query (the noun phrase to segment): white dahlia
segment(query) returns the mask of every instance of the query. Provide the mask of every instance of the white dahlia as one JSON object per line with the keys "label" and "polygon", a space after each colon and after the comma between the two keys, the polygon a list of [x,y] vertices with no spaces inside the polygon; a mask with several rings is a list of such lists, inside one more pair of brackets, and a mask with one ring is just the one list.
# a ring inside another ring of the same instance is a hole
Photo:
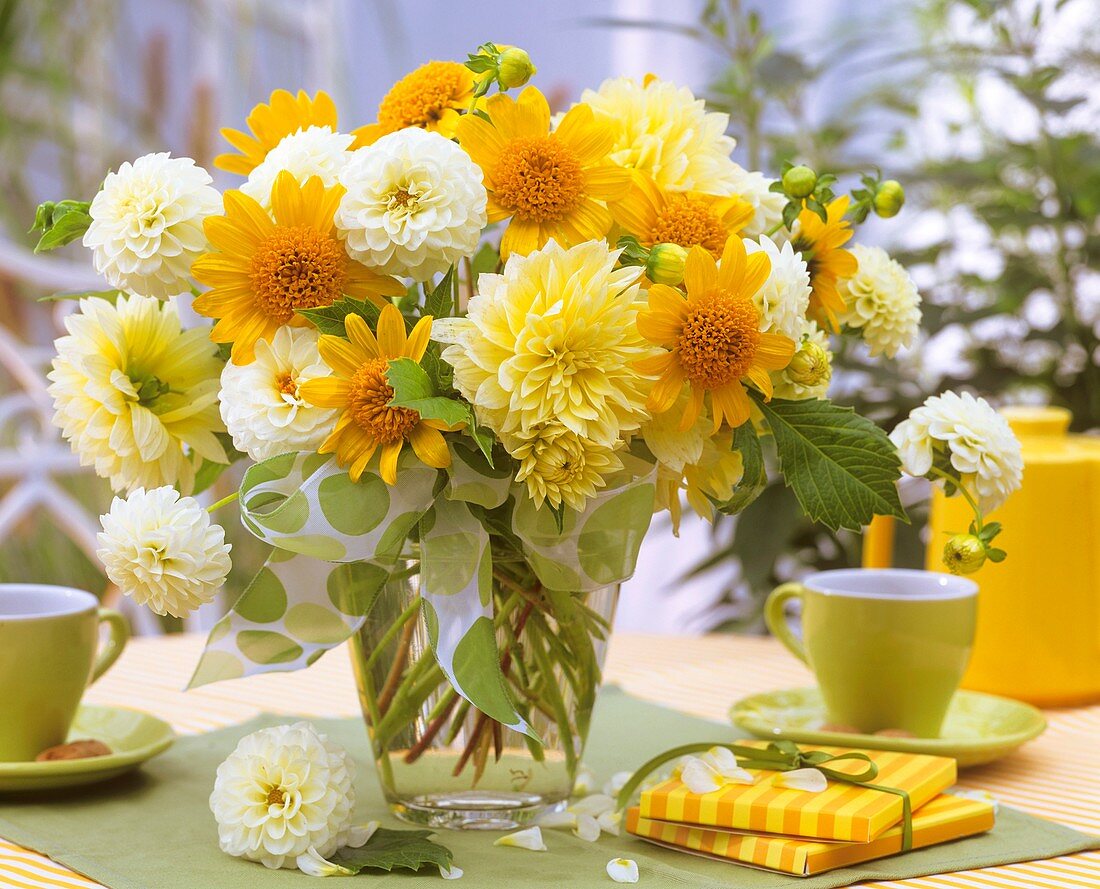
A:
{"label": "white dahlia", "polygon": [[301,185],[312,176],[320,177],[326,189],[336,184],[340,173],[350,157],[349,148],[354,141],[354,136],[336,132],[329,126],[311,126],[284,137],[248,175],[247,180],[239,189],[269,210],[271,203],[271,193],[274,183],[280,172],[288,170]]}
{"label": "white dahlia", "polygon": [[934,480],[943,481],[934,471],[944,472],[976,498],[983,512],[995,509],[1021,485],[1023,468],[1021,445],[1006,420],[983,399],[968,394],[948,391],[939,396],[931,396],[894,429],[890,436],[900,454],[905,472],[918,477],[927,475]]}
{"label": "white dahlia", "polygon": [[83,237],[83,244],[92,250],[95,268],[113,288],[159,298],[167,298],[190,290],[190,263],[206,249],[207,241],[203,232],[203,220],[222,211],[221,195],[211,185],[211,176],[190,158],[173,158],[166,152],[145,155],[132,162],[124,162],[117,171],[108,174],[88,210],[92,221]]}
{"label": "white dahlia", "polygon": [[805,327],[811,292],[808,268],[800,253],[795,252],[788,241],[780,248],[766,235],[761,235],[758,242],[746,239],[744,243],[748,254],[763,252],[768,255],[772,266],[769,277],[753,298],[761,317],[761,331],[781,334],[797,342]]}
{"label": "white dahlia", "polygon": [[336,213],[336,228],[352,258],[385,274],[407,276],[421,282],[448,269],[452,264],[474,252],[486,222],[487,195],[480,169],[456,143],[434,132],[413,127],[384,136],[372,145],[356,151],[340,175],[340,182],[347,190]]}
{"label": "white dahlia", "polygon": [[606,476],[623,468],[622,462],[611,447],[590,440],[557,423],[549,424],[503,437],[505,448],[520,462],[515,481],[525,483],[529,494],[538,508],[546,501],[556,509],[564,504],[578,511],[583,510],[587,500],[606,484]]}
{"label": "white dahlia", "polygon": [[254,362],[244,365],[226,364],[221,377],[221,415],[236,447],[257,462],[288,452],[316,451],[332,430],[338,414],[336,410],[313,406],[300,397],[299,386],[306,381],[331,375],[331,371],[318,352],[318,334],[314,329],[283,326],[278,329],[270,344],[263,340],[257,341]]}
{"label": "white dahlia", "polygon": [[69,334],[54,342],[58,353],[48,376],[55,409],[53,420],[84,466],[92,465],[99,476],[109,479],[115,491],[173,485],[188,494],[193,487],[197,457],[220,463],[230,462],[215,433],[226,431],[218,412],[218,378],[223,367],[207,328],[182,329],[175,304],[137,295],[119,297],[115,303],[97,297],[80,300],[80,310],[64,319]]}
{"label": "white dahlia", "polygon": [[597,117],[610,123],[616,136],[610,158],[614,163],[646,172],[664,189],[675,191],[697,191],[709,194],[728,194],[737,176],[738,166],[729,158],[737,142],[726,134],[729,121],[728,114],[707,111],[703,100],[696,98],[688,88],[648,76],[642,84],[627,76],[604,81],[597,91],[584,90],[580,101],[591,106]]}
{"label": "white dahlia", "polygon": [[104,565],[109,579],[138,604],[145,605],[158,614],[184,618],[201,605],[212,601],[231,568],[229,554],[231,546],[225,543],[223,527],[211,523],[209,514],[193,497],[182,497],[173,488],[165,486],[148,491],[138,487],[127,499],[115,498],[108,513],[100,517],[103,529],[97,536],[97,556]]}
{"label": "white dahlia", "polygon": [[824,399],[827,395],[831,380],[833,355],[828,334],[812,321],[806,321],[802,337],[796,337],[796,351],[787,367],[782,370],[771,373],[774,397],[791,400]]}
{"label": "white dahlia", "polygon": [[851,250],[858,263],[858,272],[852,277],[838,282],[838,292],[846,302],[846,311],[841,317],[841,321],[851,327],[858,328],[872,355],[882,354],[892,359],[901,348],[909,347],[917,336],[922,315],[920,308],[921,299],[915,283],[904,268],[881,248],[856,245]]}
{"label": "white dahlia", "polygon": [[231,855],[261,862],[268,868],[295,868],[298,856],[306,855],[310,849],[323,860],[348,843],[355,797],[353,783],[356,765],[347,753],[306,721],[259,730],[243,738],[219,768],[209,803],[218,825],[220,848]]}
{"label": "white dahlia", "polygon": [[770,230],[781,221],[783,208],[786,202],[785,195],[768,190],[773,181],[757,171],[750,171],[734,163],[734,169],[727,183],[729,191],[740,196],[754,208],[754,215],[741,232],[743,236],[755,236]]}

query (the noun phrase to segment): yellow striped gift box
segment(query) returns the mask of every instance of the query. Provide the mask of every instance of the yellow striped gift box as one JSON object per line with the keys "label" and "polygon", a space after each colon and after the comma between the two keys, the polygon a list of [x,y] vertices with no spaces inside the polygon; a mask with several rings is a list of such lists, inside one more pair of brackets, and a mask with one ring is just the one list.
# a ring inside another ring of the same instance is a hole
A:
{"label": "yellow striped gift box", "polygon": [[[643,818],[637,806],[627,812],[627,829],[629,833],[659,845],[696,854],[797,876],[810,876],[830,870],[897,854],[902,849],[902,829],[900,825],[889,829],[872,841],[863,843],[827,842],[773,836],[751,835]],[[994,806],[987,802],[941,794],[920,808],[913,816],[913,848],[920,848],[989,831],[994,826]]]}
{"label": "yellow striped gift box", "polygon": [[[903,808],[902,797],[868,787],[832,781],[824,792],[816,793],[778,787],[771,782],[776,772],[758,769],[754,785],[731,784],[708,794],[694,794],[676,777],[641,793],[640,816],[649,819],[804,838],[867,843],[901,821]],[[906,791],[915,810],[955,783],[957,773],[955,759],[884,751],[858,751],[867,754],[880,769],[874,784]],[[803,746],[803,750],[820,750],[833,755],[852,751],[841,748]],[[830,763],[830,768],[859,770],[859,763]]]}

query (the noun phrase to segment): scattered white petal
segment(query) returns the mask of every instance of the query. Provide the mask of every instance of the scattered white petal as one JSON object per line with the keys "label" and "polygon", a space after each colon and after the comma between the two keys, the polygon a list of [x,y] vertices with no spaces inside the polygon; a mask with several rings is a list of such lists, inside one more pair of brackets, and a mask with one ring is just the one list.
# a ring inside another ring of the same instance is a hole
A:
{"label": "scattered white petal", "polygon": [[586,815],[597,817],[604,812],[615,809],[615,800],[608,794],[594,793],[569,806],[568,811],[576,815]]}
{"label": "scattered white petal", "polygon": [[[595,792],[596,784],[596,778],[592,771],[582,764],[579,769],[574,784],[574,795],[578,797],[583,797]],[[433,322],[433,339],[435,332],[434,324],[438,322]]]}
{"label": "scattered white petal", "polygon": [[602,830],[610,835],[619,837],[621,828],[622,812],[609,811],[605,812],[598,816],[597,822]]}
{"label": "scattered white petal", "polygon": [[997,799],[989,791],[973,789],[975,790],[956,787],[944,792],[950,795],[965,799],[988,803],[992,804],[995,814],[998,810],[999,806]]}
{"label": "scattered white petal", "polygon": [[354,826],[350,828],[346,845],[351,848],[359,848],[365,845],[371,838],[381,825],[380,821],[375,820],[359,826]]}
{"label": "scattered white petal", "polygon": [[714,768],[721,773],[728,771],[736,771],[739,767],[737,759],[733,752],[726,748],[722,747],[713,747],[700,757]]}
{"label": "scattered white petal", "polygon": [[595,817],[588,815],[578,815],[576,819],[576,824],[573,831],[574,835],[587,842],[594,842],[598,840],[600,836],[601,830],[600,826]]}
{"label": "scattered white petal", "polygon": [[538,816],[536,820],[539,827],[554,828],[572,828],[576,825],[577,815],[568,810],[562,810],[558,811],[547,811]]}
{"label": "scattered white petal", "polygon": [[449,868],[440,868],[440,876],[446,880],[456,880],[462,878],[464,874],[464,870],[453,865]]}
{"label": "scattered white petal", "polygon": [[639,871],[637,863],[634,860],[622,858],[617,858],[608,862],[606,869],[608,876],[614,881],[618,883],[637,883],[639,880]]}
{"label": "scattered white petal", "polygon": [[805,768],[777,774],[773,779],[774,785],[810,792],[821,792],[827,789],[828,783],[826,777],[820,770],[813,768]]}
{"label": "scattered white petal", "polygon": [[719,790],[723,785],[720,775],[710,764],[699,758],[694,757],[682,769],[680,778],[692,793],[703,795]]}
{"label": "scattered white petal", "polygon": [[617,797],[621,790],[629,780],[633,773],[628,771],[621,771],[614,774],[608,782],[604,786],[603,793],[614,798]]}
{"label": "scattered white petal", "polygon": [[515,847],[533,851],[548,851],[542,836],[541,830],[537,825],[517,832],[500,837],[494,842],[495,846]]}
{"label": "scattered white petal", "polygon": [[295,861],[297,867],[301,872],[311,876],[320,877],[332,877],[355,876],[357,872],[348,868],[333,863],[320,856],[315,847],[311,845],[304,854],[298,855]]}

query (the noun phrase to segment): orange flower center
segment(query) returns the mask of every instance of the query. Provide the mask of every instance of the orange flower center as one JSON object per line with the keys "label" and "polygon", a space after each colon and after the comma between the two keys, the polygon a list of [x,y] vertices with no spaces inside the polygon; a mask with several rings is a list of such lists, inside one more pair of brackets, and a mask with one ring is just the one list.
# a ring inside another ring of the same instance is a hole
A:
{"label": "orange flower center", "polygon": [[523,221],[559,221],[578,207],[585,199],[585,175],[580,162],[574,153],[552,135],[534,137],[515,138],[504,148],[492,173],[496,200],[506,210]]}
{"label": "orange flower center", "polygon": [[250,276],[256,306],[279,324],[285,324],[291,320],[297,310],[328,305],[340,298],[346,278],[346,253],[339,241],[309,226],[277,226],[251,257]]}
{"label": "orange flower center", "polygon": [[656,221],[649,234],[651,243],[673,243],[685,248],[700,245],[716,258],[721,255],[727,236],[727,231],[721,220],[710,208],[706,202],[684,196],[677,196],[669,199],[659,213]]}
{"label": "orange flower center", "polygon": [[284,804],[285,800],[285,793],[281,787],[272,787],[267,795],[266,802],[269,805],[279,806]]}
{"label": "orange flower center", "polygon": [[679,360],[688,380],[705,388],[716,388],[743,377],[752,366],[760,338],[758,310],[750,300],[736,297],[725,291],[716,290],[690,305],[678,341]]}
{"label": "orange flower center", "polygon": [[349,403],[349,410],[357,424],[382,445],[404,440],[420,422],[420,416],[417,411],[400,407],[392,407],[387,404],[393,397],[394,391],[387,381],[385,376],[388,366],[387,359],[377,358],[364,363],[351,379],[352,391]]}
{"label": "orange flower center", "polygon": [[472,73],[462,64],[451,61],[432,61],[411,72],[396,83],[382,100],[379,108],[378,123],[390,131],[412,126],[425,127],[440,120],[446,109],[465,107],[467,97],[472,94]]}
{"label": "orange flower center", "polygon": [[298,398],[298,384],[290,373],[282,372],[276,378],[277,389],[282,393],[296,399]]}

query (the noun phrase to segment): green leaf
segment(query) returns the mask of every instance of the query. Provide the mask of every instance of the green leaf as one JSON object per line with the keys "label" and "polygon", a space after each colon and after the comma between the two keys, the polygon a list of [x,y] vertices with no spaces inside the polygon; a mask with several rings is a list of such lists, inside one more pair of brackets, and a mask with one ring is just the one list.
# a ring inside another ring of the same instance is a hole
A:
{"label": "green leaf", "polygon": [[45,202],[37,207],[32,232],[41,230],[42,234],[34,249],[34,253],[46,252],[65,245],[81,237],[93,221],[88,212],[90,206],[89,202],[65,200],[60,202]]}
{"label": "green leaf", "polygon": [[851,409],[818,399],[799,401],[774,400],[770,403],[752,393],[773,434],[786,484],[792,489],[807,516],[835,531],[839,528],[858,530],[869,523],[874,515],[889,515],[909,521],[899,499],[896,482],[900,476],[900,462],[895,447],[880,428]]}
{"label": "green leaf", "polygon": [[500,258],[498,250],[491,245],[486,243],[481,246],[475,254],[471,262],[471,270],[475,284],[478,276],[483,273],[495,273],[500,263]]}
{"label": "green leaf", "polygon": [[991,548],[986,550],[986,555],[989,560],[995,563],[998,563],[1004,561],[1007,555],[1005,550],[998,548]]}
{"label": "green leaf", "polygon": [[792,229],[801,210],[801,201],[790,201],[785,205],[782,213],[782,217],[784,225],[788,230]]}
{"label": "green leaf", "polygon": [[733,450],[741,451],[743,465],[743,477],[734,489],[733,495],[728,500],[716,504],[716,508],[724,514],[733,515],[741,512],[761,495],[768,484],[768,480],[760,440],[751,422],[746,422],[735,430],[732,445]]}
{"label": "green leaf", "polygon": [[452,265],[436,287],[427,295],[423,314],[432,316],[434,318],[450,317],[453,313],[454,303],[454,292],[456,280],[455,266]]}
{"label": "green leaf", "polygon": [[376,328],[380,312],[380,308],[372,302],[346,297],[327,306],[310,309],[301,309],[298,313],[312,322],[321,334],[340,336],[346,336],[344,321],[348,315],[356,314],[363,318],[372,330]]}
{"label": "green leaf", "polygon": [[423,830],[398,830],[379,828],[365,845],[357,849],[342,849],[329,860],[336,864],[358,872],[367,869],[390,871],[400,869],[416,872],[429,865],[438,870],[450,869],[454,854],[450,849],[431,840],[432,832]]}

